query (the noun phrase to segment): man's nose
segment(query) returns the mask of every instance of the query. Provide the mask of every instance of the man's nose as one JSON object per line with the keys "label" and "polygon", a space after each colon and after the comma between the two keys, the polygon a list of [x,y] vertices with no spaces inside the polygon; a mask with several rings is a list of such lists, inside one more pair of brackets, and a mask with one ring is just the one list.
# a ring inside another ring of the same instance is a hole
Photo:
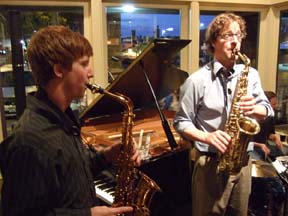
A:
{"label": "man's nose", "polygon": [[91,65],[88,70],[88,77],[91,78],[94,76],[93,69],[92,71]]}

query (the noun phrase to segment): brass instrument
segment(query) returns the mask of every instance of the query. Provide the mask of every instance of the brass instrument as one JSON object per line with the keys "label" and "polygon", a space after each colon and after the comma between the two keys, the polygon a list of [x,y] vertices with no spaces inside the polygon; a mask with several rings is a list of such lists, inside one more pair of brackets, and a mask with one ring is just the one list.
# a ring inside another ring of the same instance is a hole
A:
{"label": "brass instrument", "polygon": [[247,94],[248,78],[249,69],[250,65],[250,60],[245,54],[241,54],[238,50],[234,50],[234,54],[239,56],[242,61],[244,62],[245,66],[241,73],[240,77],[238,78],[235,91],[233,97],[230,111],[228,119],[225,125],[225,132],[229,134],[231,138],[231,142],[229,148],[225,153],[220,156],[219,169],[221,171],[225,171],[231,174],[236,174],[240,171],[243,166],[247,165],[248,161],[247,147],[251,137],[256,134],[260,131],[260,126],[256,120],[246,116],[243,116],[243,112],[241,111],[239,103],[241,99],[241,97]]}
{"label": "brass instrument", "polygon": [[131,216],[149,216],[150,212],[149,208],[152,198],[157,191],[161,191],[160,187],[151,179],[146,175],[135,168],[133,159],[131,161],[131,157],[133,153],[133,141],[132,132],[134,115],[133,110],[133,103],[130,98],[121,94],[117,93],[114,94],[110,92],[105,90],[101,87],[95,84],[86,84],[87,88],[94,94],[99,93],[103,94],[121,103],[125,108],[122,121],[123,125],[122,130],[122,145],[117,161],[118,170],[117,171],[116,180],[115,197],[113,205],[116,206],[132,206],[134,210],[130,213],[124,214]]}

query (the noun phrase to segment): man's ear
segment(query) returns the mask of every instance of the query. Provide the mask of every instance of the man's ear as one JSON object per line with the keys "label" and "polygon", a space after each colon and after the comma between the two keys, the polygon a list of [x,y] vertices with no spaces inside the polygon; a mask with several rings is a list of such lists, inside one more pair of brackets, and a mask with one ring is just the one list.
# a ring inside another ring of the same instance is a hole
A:
{"label": "man's ear", "polygon": [[53,68],[55,76],[55,77],[59,78],[63,78],[65,70],[60,64],[54,64]]}
{"label": "man's ear", "polygon": [[212,45],[211,46],[215,49],[215,42],[214,42],[210,44]]}

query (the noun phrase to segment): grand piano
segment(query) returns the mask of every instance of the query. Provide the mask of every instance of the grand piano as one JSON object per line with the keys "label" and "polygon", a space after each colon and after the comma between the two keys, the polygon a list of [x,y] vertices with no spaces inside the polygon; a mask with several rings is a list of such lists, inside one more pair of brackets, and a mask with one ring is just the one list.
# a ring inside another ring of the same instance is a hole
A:
{"label": "grand piano", "polygon": [[[185,142],[174,130],[172,124],[175,111],[161,109],[158,103],[158,100],[167,96],[177,89],[184,81],[189,74],[177,68],[173,63],[173,59],[179,52],[183,48],[189,44],[190,40],[172,39],[155,39],[126,69],[122,74],[117,77],[105,90],[114,93],[120,93],[130,98],[133,102],[135,116],[133,130],[133,137],[136,143],[139,141],[140,134],[144,136],[149,136],[150,145],[149,152],[149,157],[142,161],[142,165],[138,168],[156,182],[160,187],[162,191],[155,194],[151,203],[150,210],[152,216],[162,216],[191,215],[191,186],[190,182],[191,176],[190,147],[189,143]],[[104,95],[99,94],[96,98],[84,111],[80,113],[80,119],[82,123],[82,136],[85,143],[90,145],[99,150],[104,148],[111,144],[119,142],[121,139],[123,106],[119,103]],[[107,204],[113,203],[113,188],[115,185],[115,169],[111,169],[103,171],[95,183],[96,193],[99,198]]]}

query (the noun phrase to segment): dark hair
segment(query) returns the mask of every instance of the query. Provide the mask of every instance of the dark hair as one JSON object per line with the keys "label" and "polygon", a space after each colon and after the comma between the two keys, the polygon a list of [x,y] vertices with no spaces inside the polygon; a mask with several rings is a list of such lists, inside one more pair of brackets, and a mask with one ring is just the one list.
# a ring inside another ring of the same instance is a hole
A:
{"label": "dark hair", "polygon": [[41,86],[45,86],[54,76],[53,67],[55,64],[59,64],[66,69],[70,70],[74,61],[86,55],[89,57],[93,55],[92,47],[89,42],[84,36],[77,32],[73,32],[72,30],[67,27],[63,26],[48,26],[37,31],[32,37],[27,50],[28,58],[29,63],[31,67],[33,76],[37,85]]}
{"label": "dark hair", "polygon": [[223,13],[215,17],[209,25],[206,31],[205,38],[205,42],[207,46],[208,51],[213,54],[214,52],[214,48],[212,45],[217,39],[217,38],[222,32],[222,31],[225,27],[233,22],[237,22],[239,24],[241,32],[243,36],[243,38],[245,38],[247,34],[246,31],[246,24],[245,20],[241,17],[232,13]]}
{"label": "dark hair", "polygon": [[272,91],[266,91],[264,92],[269,101],[273,98],[278,96]]}

